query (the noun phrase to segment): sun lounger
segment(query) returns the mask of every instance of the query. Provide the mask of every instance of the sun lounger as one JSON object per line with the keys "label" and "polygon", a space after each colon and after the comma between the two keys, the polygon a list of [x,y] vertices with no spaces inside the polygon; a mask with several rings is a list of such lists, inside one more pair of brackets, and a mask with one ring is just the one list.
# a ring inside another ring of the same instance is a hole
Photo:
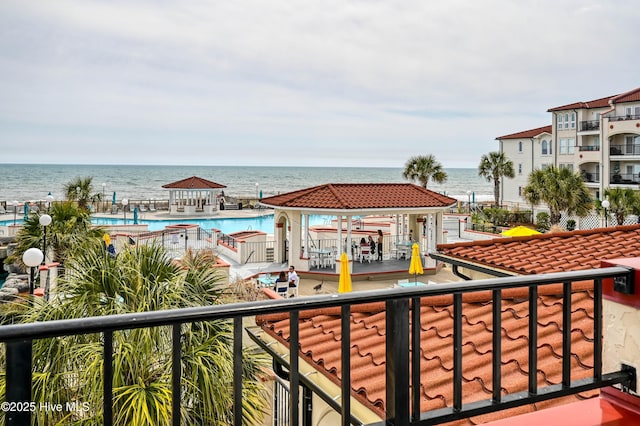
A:
{"label": "sun lounger", "polygon": [[139,211],[142,212],[146,212],[147,210],[147,208],[145,206],[141,204],[139,207]]}
{"label": "sun lounger", "polygon": [[7,213],[4,207],[0,206],[0,214],[5,214]]}

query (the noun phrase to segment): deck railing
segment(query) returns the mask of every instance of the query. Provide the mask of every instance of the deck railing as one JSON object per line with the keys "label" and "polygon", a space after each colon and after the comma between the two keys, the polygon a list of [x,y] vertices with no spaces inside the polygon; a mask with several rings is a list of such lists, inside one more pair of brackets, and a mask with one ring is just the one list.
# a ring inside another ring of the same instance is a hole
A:
{"label": "deck railing", "polygon": [[[172,375],[173,425],[179,425],[181,405],[181,388],[182,324],[206,321],[229,321],[233,322],[234,376],[232,389],[234,413],[241,410],[242,388],[243,317],[286,312],[291,320],[288,356],[273,360],[288,371],[288,413],[274,413],[279,419],[288,418],[291,425],[301,424],[300,387],[314,389],[311,377],[299,374],[299,320],[301,310],[341,307],[342,331],[342,381],[340,399],[320,394],[324,401],[341,414],[343,425],[360,422],[352,416],[350,408],[351,381],[350,376],[350,314],[352,305],[383,301],[386,305],[386,423],[396,425],[424,425],[441,423],[529,404],[615,384],[632,387],[635,379],[634,371],[622,370],[606,374],[602,373],[602,280],[606,278],[625,277],[630,280],[630,271],[620,266],[593,270],[532,276],[521,276],[410,288],[403,288],[310,297],[263,301],[119,315],[13,325],[0,326],[0,342],[4,342],[7,353],[6,377],[7,401],[29,401],[31,393],[32,340],[56,337],[100,333],[103,341],[104,378],[103,401],[104,425],[113,425],[113,334],[118,331],[163,326],[172,326],[173,345],[171,356]],[[420,375],[420,357],[410,357],[411,347],[420,347],[420,327],[409,326],[420,323],[420,310],[410,306],[420,306],[420,297],[453,294],[453,330],[454,352],[451,406],[428,412],[420,412],[420,392],[411,390],[429,386]],[[463,404],[462,332],[464,323],[462,312],[463,294],[490,290],[493,296],[493,354],[492,369],[493,393],[489,399]],[[529,385],[526,391],[508,395],[501,395],[501,311],[502,291],[510,288],[527,288],[529,292]],[[562,362],[562,384],[539,387],[537,381],[537,300],[539,287],[557,283],[563,283]],[[594,364],[592,377],[577,381],[571,381],[571,296],[572,282],[594,280],[593,337]],[[27,412],[6,412],[6,425],[30,424],[31,413]],[[247,329],[251,338],[267,349],[257,333]],[[235,426],[241,425],[243,416],[235,414]]]}

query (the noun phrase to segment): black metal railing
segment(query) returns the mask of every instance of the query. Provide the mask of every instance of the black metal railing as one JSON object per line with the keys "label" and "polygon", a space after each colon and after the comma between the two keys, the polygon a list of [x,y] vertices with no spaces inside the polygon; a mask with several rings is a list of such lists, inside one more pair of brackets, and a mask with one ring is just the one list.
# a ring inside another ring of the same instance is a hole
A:
{"label": "black metal railing", "polygon": [[[362,424],[353,417],[350,408],[351,385],[350,372],[350,314],[352,305],[383,301],[386,305],[386,424],[401,425],[431,425],[488,413],[551,399],[616,384],[635,389],[635,370],[622,370],[605,374],[602,370],[602,332],[603,326],[602,279],[609,278],[631,279],[632,271],[619,266],[585,271],[500,278],[423,287],[390,289],[372,291],[253,302],[45,322],[0,326],[0,342],[6,343],[7,359],[7,401],[28,401],[31,392],[32,342],[37,339],[98,333],[103,336],[104,383],[103,392],[104,425],[113,425],[113,334],[118,331],[163,326],[172,326],[172,419],[174,425],[180,425],[181,387],[182,325],[205,321],[233,320],[234,376],[231,392],[233,396],[234,425],[241,426],[242,376],[243,318],[284,312],[290,315],[289,355],[273,360],[288,369],[288,414],[278,413],[278,418],[288,418],[291,425],[300,425],[300,386],[317,389],[310,377],[299,373],[299,320],[301,310],[341,307],[342,335],[341,351],[342,361],[341,403],[325,394],[318,394],[327,404],[342,414],[342,425]],[[411,323],[420,324],[420,309],[410,309],[421,305],[420,297],[453,295],[453,327],[454,355],[451,405],[434,411],[420,412],[421,386],[428,387],[419,373],[421,356],[410,357],[412,347],[420,347],[420,327],[411,327]],[[464,293],[492,291],[493,391],[489,399],[463,404],[462,336],[464,323],[462,310]],[[502,290],[525,287],[529,290],[528,390],[507,395],[501,395],[501,316]],[[536,379],[538,295],[539,287],[563,282],[562,359],[562,384],[539,387]],[[576,381],[571,381],[571,298],[572,282],[594,280],[593,333],[594,362],[592,377]],[[6,413],[7,425],[30,424],[30,412]],[[260,339],[259,334],[246,329],[251,338],[267,350],[269,346]]]}
{"label": "black metal railing", "polygon": [[582,152],[595,152],[600,151],[600,145],[582,145],[584,146],[579,146],[579,151]]}
{"label": "black metal railing", "polygon": [[618,144],[610,146],[610,155],[640,155],[640,144],[635,143],[631,144]]}
{"label": "black metal railing", "polygon": [[589,120],[585,121],[581,121],[580,124],[580,131],[586,131],[599,130],[600,127],[599,120]]}
{"label": "black metal railing", "polygon": [[617,121],[632,120],[636,120],[640,119],[640,114],[624,114],[622,115],[608,116],[609,121]]}
{"label": "black metal railing", "polygon": [[613,184],[636,184],[640,183],[640,175],[635,174],[614,173],[610,175],[610,182]]}

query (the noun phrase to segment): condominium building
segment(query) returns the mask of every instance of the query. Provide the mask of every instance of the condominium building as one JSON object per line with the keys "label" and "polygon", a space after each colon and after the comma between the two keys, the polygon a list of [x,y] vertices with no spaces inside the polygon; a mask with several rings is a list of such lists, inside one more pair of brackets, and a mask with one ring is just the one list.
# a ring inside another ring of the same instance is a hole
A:
{"label": "condominium building", "polygon": [[592,191],[594,197],[599,198],[607,187],[637,187],[640,183],[640,87],[628,92],[585,102],[576,102],[548,109],[551,114],[551,125],[498,137],[500,149],[514,163],[516,179],[506,179],[503,183],[503,202],[510,205],[526,203],[520,195],[531,171],[553,164],[559,167],[566,167],[581,173],[586,184]]}

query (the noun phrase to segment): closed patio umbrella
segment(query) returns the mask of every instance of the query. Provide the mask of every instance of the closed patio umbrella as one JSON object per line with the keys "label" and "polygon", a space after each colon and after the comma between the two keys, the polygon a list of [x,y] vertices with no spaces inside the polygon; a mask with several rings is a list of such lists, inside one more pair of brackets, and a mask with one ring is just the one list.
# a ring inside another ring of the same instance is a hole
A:
{"label": "closed patio umbrella", "polygon": [[414,275],[414,281],[417,282],[417,274],[423,274],[424,272],[420,254],[419,246],[416,242],[412,246],[412,251],[409,270],[409,273]]}
{"label": "closed patio umbrella", "polygon": [[25,202],[23,206],[24,206],[24,219],[25,221],[28,220],[29,210],[29,206],[28,202]]}
{"label": "closed patio umbrella", "polygon": [[138,209],[139,208],[135,207],[133,213],[133,224],[136,225],[138,224]]}
{"label": "closed patio umbrella", "polygon": [[338,291],[339,293],[350,292],[352,291],[352,286],[351,275],[349,269],[349,262],[346,252],[342,252],[340,259],[340,270]]}
{"label": "closed patio umbrella", "polygon": [[113,193],[112,200],[112,205],[116,205],[117,203],[116,194],[115,190]]}

